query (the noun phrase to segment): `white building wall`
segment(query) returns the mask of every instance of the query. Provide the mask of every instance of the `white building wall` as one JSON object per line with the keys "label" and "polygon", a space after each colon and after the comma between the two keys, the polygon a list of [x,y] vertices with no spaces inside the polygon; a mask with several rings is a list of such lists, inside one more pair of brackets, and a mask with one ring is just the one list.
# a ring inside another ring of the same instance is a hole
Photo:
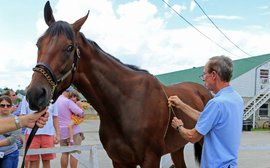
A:
{"label": "white building wall", "polygon": [[[260,66],[258,66],[256,70],[257,70],[256,73],[256,92],[260,92],[259,91],[267,86],[269,86],[269,78],[270,72],[269,74],[270,68],[270,61],[269,61],[264,64]],[[261,70],[267,70],[268,72],[267,78],[264,77],[264,78],[261,77],[266,75],[262,75]]]}
{"label": "white building wall", "polygon": [[[231,81],[231,84],[238,93],[243,97],[248,98],[246,99],[251,98],[255,96],[257,92],[264,88],[265,86],[269,86],[270,70],[270,61],[267,62],[259,66],[254,68]],[[261,70],[269,70],[268,78],[262,78]]]}
{"label": "white building wall", "polygon": [[255,92],[255,68],[247,72],[236,78],[230,82],[231,86],[243,97],[253,97]]}

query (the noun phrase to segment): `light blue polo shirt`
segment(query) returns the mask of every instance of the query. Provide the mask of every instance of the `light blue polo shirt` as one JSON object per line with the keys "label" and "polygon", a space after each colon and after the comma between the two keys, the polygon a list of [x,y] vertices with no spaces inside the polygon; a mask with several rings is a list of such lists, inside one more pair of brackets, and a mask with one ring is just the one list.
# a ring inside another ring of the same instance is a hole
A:
{"label": "light blue polo shirt", "polygon": [[219,91],[207,104],[200,116],[196,125],[195,128],[200,134],[204,135],[204,142],[202,154],[201,165],[202,168],[227,168],[230,164],[230,168],[237,167],[237,161],[238,151],[240,144],[240,140],[242,132],[242,125],[244,104],[243,100],[239,94],[233,90],[232,86],[228,86]]}

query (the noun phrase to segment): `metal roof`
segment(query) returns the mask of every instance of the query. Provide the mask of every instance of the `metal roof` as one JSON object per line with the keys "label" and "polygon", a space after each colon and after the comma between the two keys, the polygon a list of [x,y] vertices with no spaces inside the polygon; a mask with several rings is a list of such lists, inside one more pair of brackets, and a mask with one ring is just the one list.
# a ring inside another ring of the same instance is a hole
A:
{"label": "metal roof", "polygon": [[[203,72],[203,66],[199,67],[194,67],[190,69],[183,70],[162,74],[156,75],[156,76],[163,84],[168,85],[174,84],[177,83],[189,81],[192,82],[203,84],[203,82],[199,77]],[[234,70],[232,79],[234,79],[254,68],[261,65],[270,60],[270,54],[264,54],[266,55],[262,55],[236,60],[233,61]]]}

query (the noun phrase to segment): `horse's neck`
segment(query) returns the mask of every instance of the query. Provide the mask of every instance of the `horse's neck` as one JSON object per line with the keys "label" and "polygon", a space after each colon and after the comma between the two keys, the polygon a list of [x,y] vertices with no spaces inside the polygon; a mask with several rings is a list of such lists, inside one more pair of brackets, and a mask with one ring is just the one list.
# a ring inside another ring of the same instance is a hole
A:
{"label": "horse's neck", "polygon": [[124,100],[123,93],[125,93],[132,88],[125,87],[130,80],[136,74],[133,72],[123,65],[122,65],[108,56],[103,52],[96,49],[91,46],[88,47],[92,48],[85,51],[81,51],[81,59],[78,65],[78,72],[76,76],[75,84],[81,92],[85,95],[89,102],[105,111],[109,109],[113,109],[120,106],[122,100]]}

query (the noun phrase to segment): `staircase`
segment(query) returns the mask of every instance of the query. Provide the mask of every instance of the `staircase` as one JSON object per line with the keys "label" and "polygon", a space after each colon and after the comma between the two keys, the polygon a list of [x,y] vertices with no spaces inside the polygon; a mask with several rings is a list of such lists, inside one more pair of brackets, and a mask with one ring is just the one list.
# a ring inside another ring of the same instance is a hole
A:
{"label": "staircase", "polygon": [[249,118],[252,114],[256,114],[255,113],[264,103],[270,99],[270,85],[268,85],[268,86],[261,90],[260,91],[259,93],[245,104],[244,111],[243,119],[245,120]]}

